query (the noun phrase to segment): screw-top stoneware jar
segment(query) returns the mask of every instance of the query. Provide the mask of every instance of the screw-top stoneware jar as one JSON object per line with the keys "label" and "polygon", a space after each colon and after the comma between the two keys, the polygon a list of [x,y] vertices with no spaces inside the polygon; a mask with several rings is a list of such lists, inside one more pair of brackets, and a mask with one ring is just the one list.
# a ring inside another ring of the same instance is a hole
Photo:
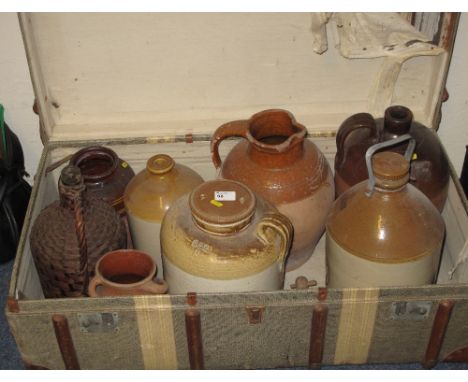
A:
{"label": "screw-top stoneware jar", "polygon": [[290,247],[292,235],[292,225],[286,217],[278,212],[274,206],[257,196],[246,186],[238,182],[227,180],[216,180],[204,183],[172,205],[165,216],[161,228],[161,244],[165,278],[169,285],[169,293],[207,292],[209,293],[247,291],[277,290],[282,288],[284,283],[284,264]]}
{"label": "screw-top stoneware jar", "polygon": [[[435,132],[423,125],[413,120],[413,114],[407,107],[397,105],[386,108],[384,118],[374,119],[369,113],[360,113],[353,115],[344,121],[338,130],[336,138],[337,152],[335,159],[335,184],[337,196],[356,184],[367,179],[368,175],[365,160],[366,149],[377,143],[386,141],[408,133],[417,141],[410,169],[410,183],[424,193],[433,203],[440,212],[442,211],[448,194],[449,172],[448,161]],[[402,154],[406,147],[402,144],[387,149]]]}
{"label": "screw-top stoneware jar", "polygon": [[[307,132],[304,126],[296,122],[292,114],[284,110],[267,110],[254,115],[248,120],[235,121],[227,123],[218,128],[213,135],[211,142],[212,159],[216,168],[221,168],[219,177],[244,183],[255,193],[273,204],[283,214],[289,218],[294,227],[294,237],[290,255],[285,270],[290,271],[298,268],[310,258],[317,243],[324,231],[326,217],[335,197],[334,185],[332,172],[326,159],[311,140],[305,139]],[[217,147],[224,138],[238,136],[246,138],[234,147],[222,164]]]}
{"label": "screw-top stoneware jar", "polygon": [[337,288],[422,285],[434,282],[437,274],[445,228],[443,219],[437,209],[423,193],[409,183],[409,160],[397,153],[386,151],[378,153],[371,158],[376,149],[382,148],[384,144],[378,144],[371,147],[366,154],[369,173],[369,181],[363,181],[342,194],[335,202],[327,222],[326,245],[327,273],[327,287]]}
{"label": "screw-top stoneware jar", "polygon": [[119,158],[115,152],[107,147],[99,146],[86,147],[76,152],[72,157],[69,163],[80,168],[86,188],[86,192],[103,200],[113,206],[120,215],[125,213],[123,198],[125,189],[128,183],[135,175],[133,170],[127,162]]}
{"label": "screw-top stoneware jar", "polygon": [[62,169],[58,185],[60,200],[54,202],[41,211],[35,221],[31,231],[30,240],[31,250],[45,297],[72,297],[85,296],[88,280],[88,276],[93,274],[95,265],[99,258],[107,252],[126,247],[126,233],[121,219],[115,210],[107,203],[99,199],[90,196],[85,192],[85,188],[79,167],[69,165]]}
{"label": "screw-top stoneware jar", "polygon": [[148,159],[146,167],[131,180],[125,191],[124,201],[132,235],[134,247],[150,255],[157,264],[158,272],[158,277],[163,277],[163,272],[160,247],[160,231],[162,219],[169,208],[178,198],[190,192],[197,186],[203,182],[201,176],[191,169],[174,161],[169,155],[159,154]]}

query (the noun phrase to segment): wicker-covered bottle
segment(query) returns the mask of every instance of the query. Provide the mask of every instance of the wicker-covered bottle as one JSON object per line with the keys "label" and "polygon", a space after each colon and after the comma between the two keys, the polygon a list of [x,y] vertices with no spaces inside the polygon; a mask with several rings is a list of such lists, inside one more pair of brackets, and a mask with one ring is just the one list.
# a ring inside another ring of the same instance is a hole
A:
{"label": "wicker-covered bottle", "polygon": [[69,165],[62,170],[58,185],[60,199],[47,206],[38,216],[32,228],[30,239],[31,250],[40,279],[45,297],[50,298],[85,296],[88,280],[94,271],[95,264],[99,258],[107,252],[126,247],[126,232],[116,211],[108,204],[94,197],[87,195],[79,167]]}

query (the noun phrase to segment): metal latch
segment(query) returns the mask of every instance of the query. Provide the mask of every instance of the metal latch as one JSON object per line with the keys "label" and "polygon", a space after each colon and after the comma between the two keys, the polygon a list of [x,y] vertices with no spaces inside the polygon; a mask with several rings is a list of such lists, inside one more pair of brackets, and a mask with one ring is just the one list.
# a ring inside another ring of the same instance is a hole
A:
{"label": "metal latch", "polygon": [[246,306],[247,316],[248,314],[248,320],[249,324],[257,324],[261,323],[265,309],[265,306]]}
{"label": "metal latch", "polygon": [[119,319],[117,313],[113,312],[114,313],[100,313],[78,314],[78,319],[80,327],[80,331],[86,333],[111,332],[116,332],[120,330],[117,325]]}
{"label": "metal latch", "polygon": [[309,280],[304,276],[300,276],[296,278],[295,283],[290,285],[290,288],[293,289],[301,289],[301,290],[310,288],[310,287],[318,285],[316,280]]}
{"label": "metal latch", "polygon": [[431,311],[432,307],[432,301],[403,301],[401,302],[393,302],[391,306],[391,319],[398,320],[422,320],[427,319]]}

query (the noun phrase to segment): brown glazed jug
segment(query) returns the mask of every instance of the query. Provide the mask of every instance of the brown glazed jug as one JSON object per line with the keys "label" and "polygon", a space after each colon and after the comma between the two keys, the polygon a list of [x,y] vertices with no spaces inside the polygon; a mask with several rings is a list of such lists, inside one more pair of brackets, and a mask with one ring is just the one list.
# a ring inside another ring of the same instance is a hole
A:
{"label": "brown glazed jug", "polygon": [[259,291],[282,289],[284,282],[285,262],[291,244],[292,234],[292,225],[286,217],[278,212],[274,206],[256,195],[244,184],[229,180],[213,180],[199,185],[191,193],[180,198],[169,208],[162,223],[161,232],[161,244],[165,278],[169,285],[169,293],[203,292],[208,293]]}
{"label": "brown glazed jug", "polygon": [[80,170],[75,166],[69,165],[62,169],[58,185],[60,200],[49,205],[38,215],[31,230],[30,241],[31,252],[37,269],[44,294],[46,298],[72,297],[85,296],[89,278],[94,272],[94,268],[97,261],[106,252],[126,247],[126,233],[118,214],[110,205],[97,198],[87,195]]}
{"label": "brown glazed jug", "polygon": [[[366,161],[370,180],[361,182],[347,190],[335,201],[327,222],[326,240],[327,286],[333,288],[378,287],[423,285],[433,283],[437,275],[445,229],[444,222],[439,212],[427,197],[409,182],[409,160],[411,153],[405,157],[397,153],[386,151],[374,153],[393,141],[373,145],[366,154]],[[399,143],[409,139],[409,134],[397,138]]]}
{"label": "brown glazed jug", "polygon": [[88,295],[91,297],[114,296],[124,296],[154,294],[162,294],[166,293],[168,288],[166,282],[153,280],[157,271],[155,263],[150,256],[140,251],[129,249],[123,249],[110,252],[101,257],[96,265],[95,272],[95,276],[91,279],[88,289]]}
{"label": "brown glazed jug", "polygon": [[158,272],[158,277],[163,278],[163,272],[160,247],[160,235],[161,223],[166,212],[175,201],[182,196],[189,193],[197,186],[203,182],[201,176],[188,167],[175,162],[168,154],[157,154],[148,159],[145,169],[138,173],[127,186],[124,199],[125,206],[135,248],[149,254],[157,264]]}
{"label": "brown glazed jug", "polygon": [[[309,259],[324,230],[325,220],[334,199],[334,189],[333,176],[327,160],[314,143],[306,139],[307,129],[297,122],[290,112],[276,109],[263,111],[253,115],[250,119],[230,122],[223,125],[216,130],[211,141],[212,160],[216,168],[220,168],[220,178],[235,180],[244,183],[254,192],[273,204],[283,214],[289,218],[294,228],[294,237],[291,251],[286,264],[286,271],[291,271],[299,267]],[[234,136],[245,138],[231,150],[222,164],[217,147],[223,139]]]}
{"label": "brown glazed jug", "polygon": [[135,175],[133,170],[127,162],[119,158],[115,152],[107,147],[99,146],[90,146],[77,151],[71,158],[70,163],[80,168],[87,193],[95,196],[105,201],[114,207],[119,214],[125,214],[123,198],[125,189],[128,183]]}
{"label": "brown glazed jug", "polygon": [[[366,179],[368,175],[365,162],[365,154],[367,149],[374,144],[392,139],[408,133],[417,141],[410,170],[410,183],[423,192],[434,204],[441,213],[447,197],[449,177],[449,164],[435,132],[423,125],[413,120],[413,115],[410,109],[403,106],[392,106],[386,109],[384,118],[374,119],[369,113],[360,113],[353,115],[344,121],[338,130],[336,138],[337,152],[335,159],[335,184],[337,197],[352,186]],[[387,149],[401,154],[405,151],[404,143]]]}

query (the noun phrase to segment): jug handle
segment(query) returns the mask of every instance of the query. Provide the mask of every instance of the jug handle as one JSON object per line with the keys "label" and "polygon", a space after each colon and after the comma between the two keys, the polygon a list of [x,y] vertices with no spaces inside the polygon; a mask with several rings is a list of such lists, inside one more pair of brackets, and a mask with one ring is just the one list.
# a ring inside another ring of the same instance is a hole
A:
{"label": "jug handle", "polygon": [[103,284],[103,283],[102,279],[98,276],[97,275],[93,277],[89,283],[88,288],[88,296],[91,297],[99,297],[99,295],[96,290],[98,286]]}
{"label": "jug handle", "polygon": [[266,228],[272,228],[280,234],[282,242],[277,261],[280,261],[281,267],[279,272],[283,273],[285,260],[288,254],[291,247],[293,236],[293,228],[292,224],[289,219],[285,216],[279,213],[267,213],[258,224],[256,231],[257,236],[260,240],[266,244],[270,243],[266,234]]}
{"label": "jug handle", "polygon": [[142,290],[152,294],[165,294],[168,290],[168,285],[166,281],[162,280],[158,282],[153,281],[155,280],[151,280],[139,287]]}
{"label": "jug handle", "polygon": [[410,134],[405,134],[396,138],[376,144],[370,147],[366,152],[365,159],[368,172],[369,176],[366,194],[369,198],[371,196],[374,190],[375,184],[375,177],[372,166],[372,158],[375,153],[380,150],[384,148],[392,146],[402,142],[409,141],[404,157],[409,162],[411,161],[412,155],[416,145],[416,142],[414,138],[412,138]]}
{"label": "jug handle", "polygon": [[221,141],[227,138],[236,136],[238,137],[247,138],[247,133],[249,124],[249,120],[239,120],[226,123],[217,128],[212,137],[210,146],[212,155],[212,160],[215,167],[217,169],[221,167],[222,162],[220,157],[218,148]]}
{"label": "jug handle", "polygon": [[375,137],[377,133],[376,123],[372,115],[368,113],[357,113],[348,118],[343,122],[338,130],[336,137],[337,154],[336,164],[341,165],[344,160],[346,156],[344,152],[344,145],[345,141],[349,135],[354,131],[360,129],[369,129],[371,132],[370,137]]}

